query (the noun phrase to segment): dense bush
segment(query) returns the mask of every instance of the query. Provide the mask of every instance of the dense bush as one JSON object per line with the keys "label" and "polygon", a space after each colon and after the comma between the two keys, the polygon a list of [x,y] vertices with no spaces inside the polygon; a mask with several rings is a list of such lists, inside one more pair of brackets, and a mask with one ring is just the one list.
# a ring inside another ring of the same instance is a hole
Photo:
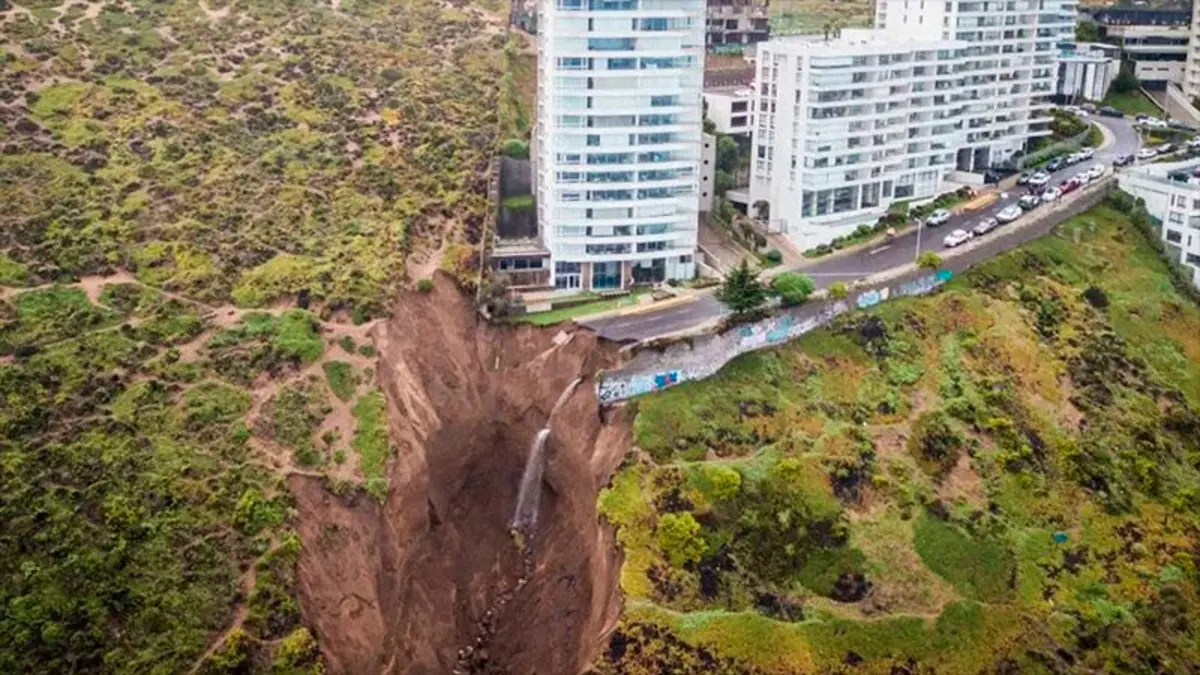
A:
{"label": "dense bush", "polygon": [[771,282],[771,291],[778,296],[782,305],[791,306],[802,304],[813,292],[815,288],[812,279],[805,275],[796,273],[786,272],[775,276]]}

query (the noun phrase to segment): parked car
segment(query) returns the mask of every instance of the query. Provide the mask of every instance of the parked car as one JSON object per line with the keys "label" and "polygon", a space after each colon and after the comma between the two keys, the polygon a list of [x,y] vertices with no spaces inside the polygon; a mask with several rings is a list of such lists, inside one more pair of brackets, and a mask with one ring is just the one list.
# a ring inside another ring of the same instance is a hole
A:
{"label": "parked car", "polygon": [[1051,187],[1044,192],[1041,196],[1041,200],[1043,204],[1048,204],[1058,199],[1062,194],[1059,188]]}
{"label": "parked car", "polygon": [[970,233],[961,229],[957,229],[946,235],[943,241],[945,247],[952,248],[960,245],[970,240],[974,236]]}
{"label": "parked car", "polygon": [[1162,128],[1167,128],[1168,126],[1167,122],[1157,118],[1150,118],[1144,122],[1144,125],[1151,128],[1161,129]]}
{"label": "parked car", "polygon": [[1142,148],[1137,152],[1136,156],[1138,160],[1142,160],[1151,159],[1155,157],[1158,153],[1155,148]]}
{"label": "parked car", "polygon": [[1133,157],[1130,155],[1121,155],[1114,158],[1112,162],[1113,166],[1125,166],[1129,164],[1133,161]]}
{"label": "parked car", "polygon": [[1095,153],[1094,149],[1090,148],[1085,148],[1080,150],[1078,154],[1080,161],[1084,161],[1092,159],[1094,157]]}
{"label": "parked car", "polygon": [[1194,132],[1196,129],[1190,125],[1186,123],[1179,120],[1172,119],[1167,122],[1169,128],[1190,132]]}
{"label": "parked car", "polygon": [[1037,172],[1028,182],[1029,188],[1033,191],[1041,191],[1049,183],[1050,175],[1044,172]]}
{"label": "parked car", "polygon": [[924,225],[927,227],[938,227],[948,222],[951,216],[950,212],[944,209],[935,210],[926,220]]}
{"label": "parked car", "polygon": [[1200,136],[1187,141],[1187,146],[1190,148],[1200,148]]}
{"label": "parked car", "polygon": [[1194,177],[1185,170],[1175,170],[1169,172],[1167,176],[1169,180],[1177,182],[1187,183]]}
{"label": "parked car", "polygon": [[972,230],[972,233],[976,236],[982,236],[994,230],[999,226],[999,222],[994,218],[985,218],[978,223]]}
{"label": "parked car", "polygon": [[1084,102],[1079,107],[1083,110],[1090,113],[1096,112],[1097,107],[1094,103]]}
{"label": "parked car", "polygon": [[1064,195],[1074,191],[1079,187],[1079,182],[1073,178],[1071,178],[1062,182],[1058,188],[1060,195]]}
{"label": "parked car", "polygon": [[1034,195],[1025,195],[1020,198],[1018,202],[1019,207],[1024,210],[1031,210],[1037,207],[1041,202],[1040,196]]}
{"label": "parked car", "polygon": [[1010,223],[1018,219],[1023,214],[1023,210],[1018,205],[1010,205],[997,213],[995,217],[1000,224],[1005,224]]}
{"label": "parked car", "polygon": [[1106,173],[1107,169],[1103,164],[1096,164],[1091,167],[1088,172],[1090,179],[1094,181],[1099,179]]}
{"label": "parked car", "polygon": [[1017,185],[1026,185],[1033,176],[1033,172],[1028,171],[1024,171],[1018,176],[1017,181]]}
{"label": "parked car", "polygon": [[1110,106],[1104,106],[1098,109],[1099,114],[1104,116],[1120,118],[1125,116],[1123,112],[1117,109]]}
{"label": "parked car", "polygon": [[1158,154],[1167,154],[1175,151],[1175,147],[1173,144],[1169,143],[1165,143],[1160,145],[1155,148]]}
{"label": "parked car", "polygon": [[1086,185],[1091,181],[1091,177],[1089,171],[1085,171],[1074,176],[1073,178],[1078,184],[1080,188]]}
{"label": "parked car", "polygon": [[1045,167],[1045,171],[1049,172],[1053,172],[1057,171],[1066,166],[1065,158],[1056,158],[1049,161]]}

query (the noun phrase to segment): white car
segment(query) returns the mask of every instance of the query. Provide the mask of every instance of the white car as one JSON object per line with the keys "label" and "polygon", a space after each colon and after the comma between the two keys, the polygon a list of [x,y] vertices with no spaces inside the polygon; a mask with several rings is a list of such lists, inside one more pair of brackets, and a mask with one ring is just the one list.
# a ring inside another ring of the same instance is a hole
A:
{"label": "white car", "polygon": [[1143,148],[1138,151],[1136,156],[1138,160],[1152,159],[1158,154],[1156,149],[1152,148]]}
{"label": "white car", "polygon": [[1102,177],[1106,171],[1106,166],[1098,164],[1091,166],[1087,173],[1090,180],[1095,181]]}
{"label": "white car", "polygon": [[1077,181],[1080,187],[1084,186],[1091,182],[1091,175],[1089,171],[1083,171],[1072,178]]}
{"label": "white car", "polygon": [[944,209],[935,210],[927,219],[925,223],[926,227],[936,227],[944,224],[948,222],[951,216],[950,212]]}
{"label": "white car", "polygon": [[1080,161],[1089,160],[1093,158],[1095,153],[1094,149],[1090,148],[1083,148],[1078,154]]}
{"label": "white car", "polygon": [[1187,146],[1191,148],[1200,148],[1200,136],[1187,141]]}
{"label": "white car", "polygon": [[972,239],[973,234],[961,229],[957,229],[946,235],[943,241],[945,247],[952,248],[960,245]]}
{"label": "white car", "polygon": [[1058,188],[1050,188],[1041,195],[1041,199],[1044,204],[1047,204],[1056,200],[1062,195]]}
{"label": "white car", "polygon": [[1029,180],[1028,185],[1031,189],[1039,190],[1047,185],[1050,179],[1050,175],[1044,172],[1038,172]]}
{"label": "white car", "polygon": [[1023,210],[1018,205],[1010,205],[997,213],[995,217],[999,223],[1004,224],[1010,223],[1018,219],[1023,214]]}

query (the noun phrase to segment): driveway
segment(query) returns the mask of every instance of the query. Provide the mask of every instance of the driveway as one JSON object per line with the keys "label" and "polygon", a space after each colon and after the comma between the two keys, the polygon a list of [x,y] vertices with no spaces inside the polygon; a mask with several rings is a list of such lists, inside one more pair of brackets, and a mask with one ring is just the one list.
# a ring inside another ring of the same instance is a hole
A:
{"label": "driveway", "polygon": [[[848,282],[909,264],[923,251],[942,252],[942,240],[946,233],[958,228],[969,229],[977,222],[1015,203],[1024,192],[1024,188],[1017,188],[983,209],[966,214],[954,215],[948,223],[935,229],[920,228],[904,232],[891,241],[807,265],[799,271],[813,278],[817,288],[825,288],[837,280]],[[727,314],[723,305],[709,292],[696,295],[692,302],[674,305],[658,311],[580,321],[604,337],[619,341],[648,339],[697,327]],[[1052,184],[1056,184],[1095,164],[1109,166],[1116,156],[1135,154],[1141,140],[1132,125],[1125,119],[1095,116],[1090,119],[1104,127],[1112,141],[1099,149],[1092,160],[1060,170],[1052,175]],[[996,237],[994,242],[978,245],[970,257],[976,261],[1002,253],[1045,234],[1039,227],[1015,236]]]}

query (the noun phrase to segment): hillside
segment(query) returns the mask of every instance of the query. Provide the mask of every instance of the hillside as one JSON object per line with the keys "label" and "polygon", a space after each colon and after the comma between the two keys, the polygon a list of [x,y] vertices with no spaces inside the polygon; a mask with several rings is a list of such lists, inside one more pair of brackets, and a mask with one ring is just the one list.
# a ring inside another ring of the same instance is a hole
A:
{"label": "hillside", "polygon": [[1200,543],[1200,307],[1180,293],[1145,237],[1129,224],[1127,198],[1111,201],[1064,224],[1052,235],[977,268],[932,297],[897,301],[851,315],[784,348],[744,355],[710,380],[684,385],[637,400],[633,453],[599,500],[599,510],[615,523],[626,554],[620,580],[627,601],[622,621],[596,667],[598,673],[977,673],[1190,672],[1200,660],[1197,548]]}
{"label": "hillside", "polygon": [[500,134],[516,134],[522,112],[513,103],[503,3],[442,1],[94,0],[0,2],[0,502],[0,673],[324,673],[315,634],[303,624],[297,567],[302,545],[287,478],[314,477],[346,500],[373,503],[387,495],[391,442],[383,392],[377,387],[374,330],[406,280],[425,278],[440,266],[466,277],[488,209],[489,164]]}

